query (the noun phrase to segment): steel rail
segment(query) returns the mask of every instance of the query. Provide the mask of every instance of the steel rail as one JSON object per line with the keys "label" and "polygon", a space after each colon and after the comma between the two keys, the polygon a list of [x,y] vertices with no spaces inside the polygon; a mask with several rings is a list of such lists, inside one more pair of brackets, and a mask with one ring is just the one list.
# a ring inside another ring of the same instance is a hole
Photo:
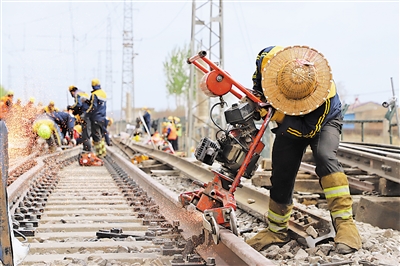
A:
{"label": "steel rail", "polygon": [[[183,209],[178,199],[178,195],[170,191],[156,182],[149,176],[134,165],[128,160],[120,155],[111,147],[107,147],[109,156],[132,176],[135,176],[135,181],[146,190],[148,194],[158,202],[166,218],[171,221],[180,220],[180,229],[183,229],[182,236],[186,239],[199,239],[203,233],[203,220],[200,212]],[[220,233],[221,242],[217,246],[210,240],[198,246],[195,251],[204,258],[214,257],[216,265],[258,265],[256,266],[269,265],[274,266],[276,264],[259,253],[248,245],[240,238],[232,234],[229,230],[221,228]],[[57,157],[57,159],[66,159],[75,156],[82,150],[79,146],[71,149],[40,157],[35,158],[37,164],[13,182],[7,189],[9,196],[9,201],[16,207],[26,194],[35,178],[45,170],[45,160],[52,157]]]}
{"label": "steel rail", "polygon": [[7,188],[8,197],[10,205],[14,205],[13,206],[10,211],[13,212],[15,208],[25,195],[29,189],[34,179],[40,172],[44,170],[45,165],[44,160],[52,157],[56,157],[62,159],[69,158],[76,155],[80,152],[81,148],[79,147],[74,147],[74,148],[66,150],[35,158],[34,159],[37,163],[36,165],[20,176],[11,184]]}
{"label": "steel rail", "polygon": [[[188,210],[182,207],[177,194],[167,189],[141,170],[131,162],[117,153],[115,148],[111,147],[107,147],[108,153],[114,161],[120,165],[128,174],[135,177],[135,181],[152,197],[160,204],[160,208],[167,219],[171,221],[180,220],[180,228],[183,229],[182,235],[186,240],[196,238],[200,238],[203,231],[203,219],[200,212]],[[207,241],[203,244],[198,246],[196,250],[203,258],[214,257],[217,265],[275,265],[274,263],[249,246],[241,239],[228,230],[220,228],[220,242],[217,246],[211,241]],[[152,150],[165,160],[168,158],[176,158],[172,164],[184,165],[187,167],[193,166],[192,162],[185,165],[181,159],[175,156],[170,156],[166,153]],[[203,173],[205,177],[207,172],[199,170],[199,173]]]}
{"label": "steel rail", "polygon": [[[194,164],[192,160],[185,158],[181,158],[167,153],[163,151],[153,149],[152,147],[129,142],[127,144],[123,142],[120,144],[128,145],[120,148],[123,150],[131,149],[131,152],[137,152],[145,154],[163,163],[170,165],[176,169],[180,170],[187,178],[205,183],[209,182],[213,179],[214,175],[212,172],[197,164]],[[238,206],[244,210],[262,221],[266,222],[266,215],[268,211],[269,200],[269,196],[263,188],[257,191],[246,186],[243,186],[235,192],[235,198]]]}
{"label": "steel rail", "polygon": [[[134,152],[145,154],[156,160],[169,165],[181,171],[183,175],[193,180],[199,181],[202,183],[209,183],[213,178],[213,173],[209,170],[199,165],[193,163],[193,161],[186,158],[181,158],[159,150],[154,150],[152,147],[138,144],[128,141],[128,145],[121,141],[121,149],[126,152],[129,148],[133,154],[127,156],[134,156]],[[255,189],[244,185],[235,192],[235,199],[238,207],[243,210],[262,221],[267,222],[267,215],[269,203],[269,194],[263,189],[253,190]],[[299,229],[298,222],[293,221],[293,222],[289,224],[289,229],[299,237],[306,238],[309,236],[305,231],[306,230]],[[319,220],[319,225],[329,230],[330,219],[320,217],[314,219]],[[293,208],[306,215],[311,216],[316,216],[303,208],[296,206]]]}
{"label": "steel rail", "polygon": [[361,147],[370,147],[374,149],[375,150],[379,150],[397,154],[400,154],[400,147],[395,145],[387,144],[370,143],[366,143],[362,142],[363,143],[357,142],[340,142],[340,145],[355,145]]}
{"label": "steel rail", "polygon": [[[356,188],[363,191],[368,191],[372,192],[375,188],[374,184],[370,182],[366,181],[361,181],[356,178],[349,176],[347,176],[350,187]],[[299,170],[301,170],[309,173],[316,176],[318,175],[315,172],[315,166],[304,162],[301,162],[301,164]]]}
{"label": "steel rail", "polygon": [[350,148],[350,149],[362,151],[381,156],[395,159],[400,160],[400,150],[393,150],[383,149],[377,146],[376,147],[371,145],[366,146],[362,145],[354,144],[349,144],[341,143],[339,147],[339,151],[342,148]]}
{"label": "steel rail", "polygon": [[356,150],[344,147],[340,147],[337,153],[338,158],[340,162],[351,166],[356,167],[369,173],[378,175],[393,182],[400,183],[400,160],[383,156],[376,155],[369,152]]}

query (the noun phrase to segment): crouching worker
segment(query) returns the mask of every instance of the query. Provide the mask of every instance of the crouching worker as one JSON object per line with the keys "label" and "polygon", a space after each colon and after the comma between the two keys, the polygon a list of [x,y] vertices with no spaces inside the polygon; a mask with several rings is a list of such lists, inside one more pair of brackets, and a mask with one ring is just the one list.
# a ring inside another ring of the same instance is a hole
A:
{"label": "crouching worker", "polygon": [[76,145],[76,141],[74,138],[73,131],[75,123],[75,117],[73,116],[71,111],[59,112],[58,113],[57,111],[50,114],[49,115],[53,120],[59,127],[61,132],[62,144],[65,145],[70,145],[74,146]]}
{"label": "crouching worker", "polygon": [[56,123],[46,114],[42,114],[37,117],[33,123],[32,128],[34,133],[41,138],[45,140],[47,144],[50,151],[52,152],[56,151],[57,148],[61,146],[61,141],[62,139],[60,130]]}

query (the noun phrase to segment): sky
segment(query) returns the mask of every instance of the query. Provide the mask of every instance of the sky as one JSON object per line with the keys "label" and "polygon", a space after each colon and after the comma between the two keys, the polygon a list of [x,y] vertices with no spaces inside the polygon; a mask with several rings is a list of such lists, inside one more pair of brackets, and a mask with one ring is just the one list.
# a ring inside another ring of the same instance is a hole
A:
{"label": "sky", "polygon": [[[316,49],[326,57],[332,69],[333,75],[343,102],[351,104],[357,99],[362,103],[372,101],[380,104],[392,97],[392,83],[397,98],[399,94],[399,1],[223,1],[223,40],[224,68],[237,82],[251,89],[256,56],[263,48],[273,45],[285,46],[296,45],[305,45]],[[89,93],[92,79],[99,78],[108,95],[108,106],[117,111],[121,105],[123,55],[124,1],[7,1],[1,0],[1,69],[0,84],[7,90],[13,90],[16,97],[26,101],[31,97],[45,104],[52,100],[62,109],[73,102],[67,88],[72,84]],[[134,66],[133,70],[135,107],[145,106],[159,111],[176,108],[175,98],[167,95],[164,65],[173,49],[191,45],[192,0],[181,1],[132,1]],[[112,88],[105,88],[107,37],[107,24],[111,27],[111,63],[108,67],[112,74]],[[196,1],[196,16],[204,18],[210,17],[209,11],[199,8],[202,4],[211,5],[206,1]],[[196,35],[196,39],[204,38],[206,43],[209,32],[205,31]]]}

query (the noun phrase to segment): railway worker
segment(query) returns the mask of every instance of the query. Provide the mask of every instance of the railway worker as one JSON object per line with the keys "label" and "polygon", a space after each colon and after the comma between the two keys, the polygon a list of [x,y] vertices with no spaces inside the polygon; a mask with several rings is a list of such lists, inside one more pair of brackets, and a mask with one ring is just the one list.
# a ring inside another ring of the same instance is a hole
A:
{"label": "railway worker", "polygon": [[74,99],[74,104],[67,107],[68,110],[72,110],[72,114],[76,117],[76,124],[81,125],[81,137],[77,143],[77,144],[82,143],[83,145],[83,151],[87,152],[91,152],[92,148],[90,139],[91,135],[91,125],[90,121],[89,116],[86,115],[86,112],[89,107],[90,102],[90,98],[88,94],[81,90],[80,90],[75,86],[71,85],[68,89],[71,95]]}
{"label": "railway worker", "polygon": [[[144,111],[143,118],[145,125],[143,125],[143,131],[145,134],[147,133],[151,135],[151,131],[150,133],[151,127],[151,114],[148,108],[147,107],[143,107],[142,110]],[[146,128],[147,126],[147,130]]]}
{"label": "railway worker", "polygon": [[76,142],[74,138],[73,132],[76,119],[75,118],[72,114],[71,110],[67,111],[61,112],[53,112],[49,115],[59,127],[61,132],[62,144],[65,145],[71,144],[75,146]]}
{"label": "railway worker", "polygon": [[[352,217],[352,198],[350,194],[348,180],[336,156],[339,144],[342,125],[341,103],[332,78],[330,66],[322,54],[308,47],[293,46],[285,48],[277,46],[271,46],[261,50],[256,59],[256,69],[253,75],[253,90],[257,94],[274,108],[275,112],[271,120],[276,122],[278,126],[272,130],[275,135],[272,152],[272,169],[270,197],[268,216],[269,226],[259,232],[252,238],[245,241],[258,251],[272,244],[283,245],[290,240],[288,233],[288,225],[293,205],[292,199],[296,177],[302,158],[307,146],[311,147],[316,165],[315,169],[326,197],[332,220],[336,230],[335,240],[337,253],[344,254],[351,253],[361,248],[361,241],[359,233]],[[267,111],[263,108],[259,108],[260,117],[265,117]]]}
{"label": "railway worker", "polygon": [[13,91],[8,91],[6,95],[1,98],[0,105],[0,119],[5,120],[7,119],[7,117],[11,110],[13,105],[13,101],[14,93]]}
{"label": "railway worker", "polygon": [[56,106],[55,108],[55,104],[54,101],[50,101],[48,105],[44,107],[44,112],[48,114],[50,114],[57,111],[58,112],[59,110]]}
{"label": "railway worker", "polygon": [[97,156],[101,157],[105,157],[106,153],[105,142],[103,138],[103,132],[106,121],[106,100],[107,96],[105,92],[101,87],[100,82],[97,78],[92,80],[92,90],[90,100],[90,105],[86,112],[90,120],[91,124],[91,137],[92,137],[95,150]]}
{"label": "railway worker", "polygon": [[166,132],[165,135],[167,139],[171,144],[174,151],[176,151],[178,150],[177,143],[177,137],[178,137],[175,123],[174,118],[171,116],[169,116],[168,119],[169,120],[167,126]]}
{"label": "railway worker", "polygon": [[81,138],[82,130],[82,126],[79,124],[75,124],[73,132],[74,136],[74,138],[76,141],[76,145],[78,145],[82,143],[82,136]]}
{"label": "railway worker", "polygon": [[179,139],[182,135],[182,126],[180,122],[180,118],[178,117],[174,117],[175,126],[177,131],[176,146],[176,150],[179,150]]}
{"label": "railway worker", "polygon": [[56,151],[57,148],[61,146],[62,135],[58,126],[54,120],[54,119],[50,117],[47,113],[43,113],[43,114],[38,115],[32,125],[33,132],[39,136],[41,138],[45,140],[48,145],[49,150],[52,152]]}

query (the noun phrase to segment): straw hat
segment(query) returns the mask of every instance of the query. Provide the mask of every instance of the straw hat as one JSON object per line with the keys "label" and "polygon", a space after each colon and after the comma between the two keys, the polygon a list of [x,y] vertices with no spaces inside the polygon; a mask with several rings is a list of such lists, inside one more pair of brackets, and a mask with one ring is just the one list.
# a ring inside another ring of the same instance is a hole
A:
{"label": "straw hat", "polygon": [[262,69],[262,86],[264,94],[268,102],[276,109],[288,115],[298,116],[309,113],[316,109],[325,102],[330,91],[333,80],[330,66],[324,56],[314,49],[306,46],[290,46],[276,53],[269,61],[265,68]]}

